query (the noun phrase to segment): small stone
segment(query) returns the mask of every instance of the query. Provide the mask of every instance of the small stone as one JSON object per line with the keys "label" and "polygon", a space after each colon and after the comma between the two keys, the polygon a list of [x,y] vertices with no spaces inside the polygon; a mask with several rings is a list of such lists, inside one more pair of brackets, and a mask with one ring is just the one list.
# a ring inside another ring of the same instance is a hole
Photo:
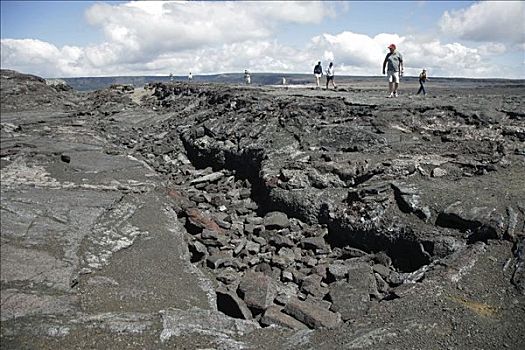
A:
{"label": "small stone", "polygon": [[269,243],[277,247],[293,247],[294,245],[293,241],[289,238],[288,237],[279,234],[272,236],[268,239]]}
{"label": "small stone", "polygon": [[216,269],[227,264],[231,263],[232,258],[228,255],[224,254],[217,253],[219,254],[214,254],[209,256],[206,261],[208,267],[215,269]]}
{"label": "small stone", "polygon": [[437,167],[433,169],[431,175],[432,177],[436,177],[436,178],[445,176],[447,175],[447,171],[441,168]]}
{"label": "small stone", "polygon": [[270,212],[264,216],[264,226],[268,229],[280,229],[289,227],[290,223],[288,218],[286,214],[281,212]]}
{"label": "small stone", "polygon": [[345,265],[341,262],[336,262],[330,265],[329,264],[328,270],[329,276],[335,281],[343,280],[347,275],[348,274],[349,266]]}
{"label": "small stone", "polygon": [[263,237],[255,236],[252,238],[254,242],[255,242],[261,246],[265,246],[267,245],[267,241]]}
{"label": "small stone", "polygon": [[329,292],[328,288],[321,286],[322,277],[318,275],[310,275],[305,277],[302,283],[301,288],[302,291],[312,295],[321,299]]}
{"label": "small stone", "polygon": [[256,254],[259,253],[260,249],[260,244],[252,241],[247,241],[245,247],[245,248],[248,252],[252,254]]}
{"label": "small stone", "polygon": [[325,239],[321,237],[309,237],[304,239],[302,239],[300,245],[305,249],[320,250],[324,250],[328,247],[327,246]]}
{"label": "small stone", "polygon": [[246,238],[242,238],[241,240],[234,249],[234,256],[239,255],[239,254],[245,247],[247,243],[247,242]]}
{"label": "small stone", "polygon": [[281,278],[283,282],[289,282],[293,281],[293,273],[287,270],[285,270],[282,272],[282,276]]}

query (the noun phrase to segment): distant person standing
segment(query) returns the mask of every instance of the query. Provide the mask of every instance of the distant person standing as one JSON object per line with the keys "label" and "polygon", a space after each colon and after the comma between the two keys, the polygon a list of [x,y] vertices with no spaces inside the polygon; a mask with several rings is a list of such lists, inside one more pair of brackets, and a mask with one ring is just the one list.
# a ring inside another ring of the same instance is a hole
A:
{"label": "distant person standing", "polygon": [[282,77],[282,85],[286,85],[286,78],[284,77]]}
{"label": "distant person standing", "polygon": [[385,68],[387,68],[387,75],[389,83],[389,96],[390,98],[399,96],[397,92],[399,85],[400,77],[403,73],[403,58],[401,53],[396,50],[396,44],[390,44],[387,48],[391,51],[387,54],[383,63],[382,73],[385,74]]}
{"label": "distant person standing", "polygon": [[190,83],[193,79],[192,73],[190,72],[189,72],[188,76],[188,80]]}
{"label": "distant person standing", "polygon": [[323,71],[320,60],[314,68],[314,74],[316,81],[316,87],[319,88],[320,86],[320,80],[322,76],[323,72]]}
{"label": "distant person standing", "polygon": [[174,79],[173,73],[170,73],[169,76],[169,80],[171,81],[175,80]]}
{"label": "distant person standing", "polygon": [[249,72],[247,71],[249,70],[245,70],[244,74],[244,78],[245,84],[249,85],[250,83],[251,85],[251,77]]}
{"label": "distant person standing", "polygon": [[424,85],[427,80],[428,80],[427,76],[426,69],[423,69],[419,76],[419,81],[420,87],[417,93],[418,94],[423,93],[423,95],[426,95],[426,93]]}
{"label": "distant person standing", "polygon": [[329,83],[330,81],[335,89],[337,89],[337,86],[335,85],[334,78],[334,69],[333,62],[330,62],[329,66],[326,72],[326,89],[328,89]]}

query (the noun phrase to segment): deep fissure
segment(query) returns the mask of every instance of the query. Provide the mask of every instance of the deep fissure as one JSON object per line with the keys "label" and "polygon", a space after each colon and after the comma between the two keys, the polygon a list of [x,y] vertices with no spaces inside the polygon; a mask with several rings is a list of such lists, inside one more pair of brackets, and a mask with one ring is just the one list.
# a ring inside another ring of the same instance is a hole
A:
{"label": "deep fissure", "polygon": [[[342,223],[324,216],[321,211],[317,217],[318,223],[328,226],[329,234],[325,237],[327,242],[332,248],[349,246],[357,248],[369,253],[385,252],[392,260],[393,265],[401,272],[411,272],[430,262],[430,257],[420,250],[422,242],[401,237],[392,238],[373,231],[352,231],[344,227]],[[297,217],[302,220],[309,221],[308,217],[301,217],[301,213],[292,210],[286,204],[273,201],[269,194],[269,190],[259,175],[261,162],[263,157],[262,151],[244,151],[239,155],[229,152],[219,151],[225,153],[219,159],[224,161],[220,164],[213,162],[217,157],[212,153],[204,154],[183,139],[183,143],[188,156],[194,166],[202,169],[210,167],[215,171],[226,169],[234,171],[236,176],[251,183],[252,198],[258,205],[257,215],[262,216],[271,211],[281,211],[291,217]]]}

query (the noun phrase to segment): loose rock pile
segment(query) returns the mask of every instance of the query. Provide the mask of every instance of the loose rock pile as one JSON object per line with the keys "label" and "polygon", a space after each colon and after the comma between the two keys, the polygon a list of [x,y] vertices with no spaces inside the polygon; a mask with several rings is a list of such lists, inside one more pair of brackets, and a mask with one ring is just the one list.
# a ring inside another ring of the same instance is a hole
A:
{"label": "loose rock pile", "polygon": [[[218,309],[233,317],[258,320],[262,325],[278,324],[293,328],[329,327],[366,313],[371,304],[397,298],[396,287],[422,280],[430,265],[472,243],[505,238],[519,242],[523,228],[524,204],[513,200],[486,208],[474,202],[454,200],[454,193],[435,193],[445,184],[474,176],[483,176],[502,168],[515,168],[512,163],[520,133],[508,133],[508,124],[498,133],[482,125],[499,125],[499,121],[451,107],[423,107],[412,112],[419,116],[411,119],[380,106],[351,104],[343,100],[326,101],[322,98],[277,98],[214,86],[157,83],[149,87],[155,92],[143,101],[143,108],[173,113],[173,117],[162,119],[158,125],[135,125],[126,131],[113,126],[111,120],[100,122],[101,127],[118,143],[143,156],[148,163],[171,180],[166,189],[188,231],[188,245],[194,262],[216,276]],[[477,148],[474,154],[447,148],[453,143]],[[510,115],[512,129],[520,130],[519,116]],[[407,144],[413,148],[403,156]],[[415,133],[423,136],[406,137]]]}

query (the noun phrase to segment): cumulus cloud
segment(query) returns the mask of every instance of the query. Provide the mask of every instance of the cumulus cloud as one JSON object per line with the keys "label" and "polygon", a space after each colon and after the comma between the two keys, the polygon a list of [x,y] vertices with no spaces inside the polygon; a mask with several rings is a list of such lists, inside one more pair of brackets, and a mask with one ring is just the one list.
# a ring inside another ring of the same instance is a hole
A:
{"label": "cumulus cloud", "polygon": [[83,52],[82,48],[71,46],[65,46],[60,49],[52,44],[43,41],[32,39],[1,39],[1,59],[3,67],[11,67],[16,70],[38,74],[44,76],[55,76],[58,71],[64,75],[69,76],[83,73],[85,67],[79,64],[83,56]]}
{"label": "cumulus cloud", "polygon": [[85,14],[89,23],[102,29],[108,40],[123,46],[126,50],[132,53],[140,52],[153,54],[158,52],[175,51],[198,48],[204,46],[213,46],[251,40],[266,39],[272,37],[272,29],[278,23],[318,23],[326,17],[334,15],[331,7],[318,2],[182,2],[147,2],[140,1],[116,5],[106,4],[95,4]]}
{"label": "cumulus cloud", "polygon": [[382,33],[372,36],[347,30],[339,33],[323,33],[312,37],[308,44],[298,48],[285,45],[273,38],[279,25],[292,23],[313,24],[334,14],[333,4],[328,5],[318,2],[173,2],[138,1],[124,4],[94,4],[86,13],[87,21],[105,33],[105,42],[83,47],[69,46],[59,47],[43,41],[31,39],[1,39],[2,67],[48,77],[120,75],[186,75],[189,70],[196,74],[209,74],[225,72],[241,72],[245,69],[256,72],[310,73],[317,61],[322,60],[325,67],[332,60],[336,67],[336,74],[355,75],[380,75],[383,61],[390,43],[395,43],[405,58],[405,70],[408,75],[417,75],[424,66],[433,76],[504,77],[515,77],[515,70],[490,61],[523,44],[486,41],[473,46],[458,42],[446,43],[439,39],[413,35],[405,36],[394,33]]}
{"label": "cumulus cloud", "polygon": [[484,42],[500,42],[525,43],[525,3],[518,1],[484,1],[472,5],[468,8],[449,12],[445,11],[439,22],[439,26],[444,33],[456,36],[461,39]]}
{"label": "cumulus cloud", "polygon": [[515,71],[501,65],[494,64],[486,55],[497,55],[506,52],[505,45],[498,43],[486,43],[473,48],[457,42],[451,43],[444,43],[439,40],[415,36],[400,36],[396,34],[383,33],[373,37],[362,34],[345,31],[336,35],[324,34],[313,38],[310,49],[312,53],[315,49],[324,53],[325,62],[334,60],[338,74],[357,75],[376,75],[381,74],[382,64],[387,52],[387,46],[391,43],[395,43],[404,58],[405,74],[410,75],[417,75],[423,67],[436,76],[475,77],[510,77],[517,78]]}

